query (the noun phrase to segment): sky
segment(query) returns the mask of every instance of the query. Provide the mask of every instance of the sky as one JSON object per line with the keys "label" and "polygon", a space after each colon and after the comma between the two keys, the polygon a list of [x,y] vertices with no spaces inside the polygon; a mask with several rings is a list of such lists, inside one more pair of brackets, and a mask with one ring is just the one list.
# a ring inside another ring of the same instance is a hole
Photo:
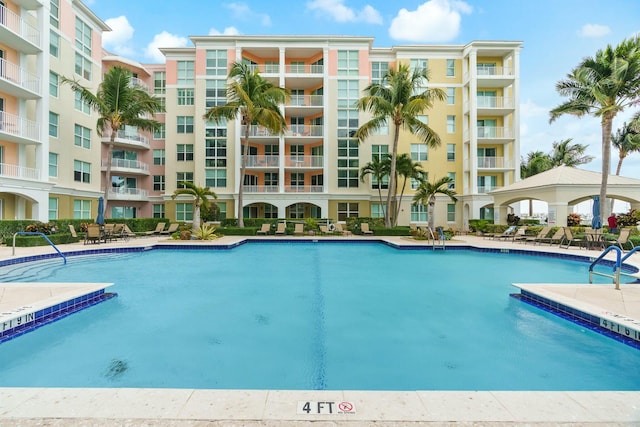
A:
{"label": "sky", "polygon": [[[446,0],[271,0],[162,2],[147,0],[84,0],[87,5],[114,30],[104,34],[103,47],[109,51],[145,63],[164,62],[157,48],[192,46],[189,37],[218,34],[263,35],[342,35],[374,37],[374,47],[387,47],[406,44],[465,44],[477,40],[521,41],[523,45],[520,58],[521,120],[521,155],[538,150],[550,153],[553,143],[571,138],[573,143],[588,145],[587,153],[596,158],[583,169],[601,171],[601,127],[598,118],[565,116],[549,124],[549,111],[566,100],[557,94],[554,86],[586,57],[593,57],[597,51],[640,33],[640,0]],[[624,159],[621,175],[640,179],[640,153],[635,153]],[[614,123],[613,130],[620,128],[640,107],[636,106],[619,114]],[[618,158],[618,150],[612,149],[612,170],[614,174]]]}

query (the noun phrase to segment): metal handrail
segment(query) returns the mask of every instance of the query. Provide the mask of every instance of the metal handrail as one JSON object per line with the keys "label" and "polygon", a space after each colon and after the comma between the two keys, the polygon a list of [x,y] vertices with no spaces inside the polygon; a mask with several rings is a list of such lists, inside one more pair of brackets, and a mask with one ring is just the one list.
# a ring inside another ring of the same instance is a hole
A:
{"label": "metal handrail", "polygon": [[12,255],[15,255],[15,244],[16,236],[19,235],[41,235],[58,253],[63,259],[65,265],[67,262],[66,257],[62,253],[44,233],[40,232],[16,232],[13,236],[13,246]]}
{"label": "metal handrail", "polygon": [[[594,260],[591,264],[589,268],[589,283],[593,283],[593,274],[612,278],[615,285],[615,289],[620,290],[620,282],[621,258],[622,250],[616,246],[610,246],[601,253],[599,257]],[[595,265],[607,255],[607,254],[613,250],[617,251],[616,252],[616,261],[614,266],[612,275],[607,274],[593,271]]]}

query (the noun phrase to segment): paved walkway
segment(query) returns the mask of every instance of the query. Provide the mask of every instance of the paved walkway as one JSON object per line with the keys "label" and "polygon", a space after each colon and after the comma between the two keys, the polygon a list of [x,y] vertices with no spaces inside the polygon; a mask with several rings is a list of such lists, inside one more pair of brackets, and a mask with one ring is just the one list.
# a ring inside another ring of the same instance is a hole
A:
{"label": "paved walkway", "polygon": [[[495,426],[536,425],[640,426],[640,392],[535,392],[419,391],[415,392],[325,391],[143,389],[0,388],[0,426],[46,425],[51,426],[101,426],[112,425],[145,426],[430,426],[436,425]],[[600,312],[610,312],[640,321],[640,285],[625,285],[619,291],[612,285],[589,285],[583,283],[566,285],[550,284],[517,285],[563,303]],[[563,249],[556,246],[542,246],[484,239],[476,236],[458,236],[446,245],[468,245],[480,247],[568,253],[596,258],[601,252],[575,248]],[[0,311],[17,304],[36,304],[51,296],[51,292],[39,285],[26,290],[22,295],[12,286],[0,286]],[[143,237],[124,242],[114,242],[97,245],[70,244],[59,246],[63,252],[126,246],[151,246],[155,244],[194,244],[155,237]],[[0,260],[53,252],[52,247],[42,247],[13,249],[0,246]],[[397,245],[421,245],[425,242],[402,237],[390,237],[383,239]],[[226,245],[239,242],[245,238],[229,236],[212,242],[196,242],[200,244]],[[640,268],[640,253],[630,257],[629,263]],[[296,239],[332,239],[336,237],[289,237]],[[337,239],[376,239],[376,237],[337,237]],[[303,408],[306,402],[310,402],[308,414]],[[260,237],[260,239],[282,239],[282,237]]]}

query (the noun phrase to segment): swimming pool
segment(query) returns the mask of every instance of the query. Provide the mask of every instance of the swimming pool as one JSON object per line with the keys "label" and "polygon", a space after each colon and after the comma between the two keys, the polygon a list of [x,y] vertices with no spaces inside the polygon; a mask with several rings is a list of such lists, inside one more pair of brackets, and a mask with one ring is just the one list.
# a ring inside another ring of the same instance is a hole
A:
{"label": "swimming pool", "polygon": [[334,243],[305,244],[259,243],[242,245],[231,250],[154,250],[141,253],[70,259],[66,266],[49,261],[38,268],[13,268],[24,282],[37,280],[50,282],[73,281],[113,282],[117,297],[0,345],[0,386],[89,387],[133,387],[270,389],[460,390],[639,390],[640,384],[640,351],[509,297],[513,282],[584,282],[589,265],[552,258],[468,251],[406,251],[375,243],[342,244]]}

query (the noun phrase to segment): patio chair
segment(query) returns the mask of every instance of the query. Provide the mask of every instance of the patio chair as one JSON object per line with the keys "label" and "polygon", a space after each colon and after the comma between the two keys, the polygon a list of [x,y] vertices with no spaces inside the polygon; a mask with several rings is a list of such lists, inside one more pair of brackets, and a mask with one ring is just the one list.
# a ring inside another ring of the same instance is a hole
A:
{"label": "patio chair", "polygon": [[76,232],[75,227],[71,224],[68,225],[71,234],[73,238],[78,238],[78,236]]}
{"label": "patio chair", "polygon": [[587,249],[587,239],[578,238],[574,237],[572,230],[568,227],[563,227],[564,233],[559,245],[562,248],[568,248],[574,243],[580,247]]}
{"label": "patio chair", "polygon": [[170,235],[177,231],[179,227],[180,224],[178,223],[171,223],[167,229],[165,230],[160,231],[159,235]]}
{"label": "patio chair", "polygon": [[293,234],[296,235],[304,235],[304,224],[300,223],[296,223],[294,227],[294,231]]}
{"label": "patio chair", "polygon": [[514,236],[517,230],[517,227],[512,225],[507,228],[503,233],[494,236],[493,239],[513,239]]}
{"label": "patio chair", "polygon": [[550,245],[556,243],[560,244],[565,234],[564,230],[561,226],[552,236],[548,237],[549,236],[545,237],[538,240],[539,243],[547,243]]}
{"label": "patio chair", "polygon": [[620,233],[616,240],[607,240],[606,243],[616,246],[620,247],[623,252],[626,251],[624,245],[629,244],[631,245],[631,250],[635,245],[629,240],[631,229],[627,228],[621,228]]}
{"label": "patio chair", "polygon": [[85,236],[85,240],[84,243],[87,244],[90,242],[93,243],[100,243],[103,237],[103,233],[99,224],[89,224],[87,227],[87,232]]}
{"label": "patio chair", "polygon": [[519,228],[518,228],[512,239],[514,242],[521,241],[525,240],[527,238],[526,231],[528,227],[527,226],[523,226]]}
{"label": "patio chair", "polygon": [[127,241],[132,237],[136,237],[136,234],[130,230],[130,229],[127,224],[123,224],[123,226],[121,236],[125,241]]}
{"label": "patio chair", "polygon": [[283,222],[281,222],[277,224],[277,228],[275,232],[276,235],[285,235],[286,233],[286,224]]}
{"label": "patio chair", "polygon": [[539,243],[540,240],[546,238],[549,233],[551,230],[551,226],[545,226],[534,236],[526,236],[526,238],[522,240],[525,243],[533,242],[534,244]]}
{"label": "patio chair", "polygon": [[319,225],[319,229],[321,234],[324,235],[331,234],[331,233],[326,225]]}
{"label": "patio chair", "polygon": [[157,222],[156,229],[154,230],[145,232],[145,235],[151,235],[160,234],[161,231],[163,231],[166,225],[166,222],[159,222],[158,224]]}
{"label": "patio chair", "polygon": [[375,234],[370,230],[369,225],[368,223],[361,223],[361,231],[363,235],[371,235]]}
{"label": "patio chair", "polygon": [[271,225],[270,223],[264,223],[261,225],[261,229],[256,232],[256,234],[259,234],[268,235],[270,231]]}
{"label": "patio chair", "polygon": [[340,233],[344,236],[348,236],[353,234],[352,233],[351,231],[344,228],[343,227],[341,223],[336,223],[335,226],[335,231]]}

